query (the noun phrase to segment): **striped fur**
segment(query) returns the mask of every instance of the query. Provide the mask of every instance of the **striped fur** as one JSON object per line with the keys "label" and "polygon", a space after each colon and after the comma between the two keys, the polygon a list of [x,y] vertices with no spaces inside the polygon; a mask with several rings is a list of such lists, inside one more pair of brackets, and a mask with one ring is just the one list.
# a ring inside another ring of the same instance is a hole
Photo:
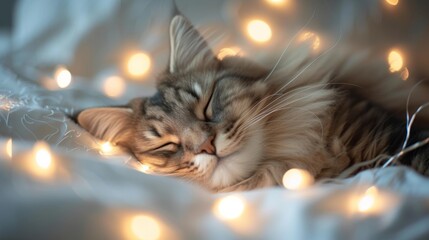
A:
{"label": "striped fur", "polygon": [[[348,167],[356,163],[371,159],[381,154],[393,154],[399,149],[405,130],[403,124],[378,106],[360,98],[348,88],[338,83],[346,66],[327,67],[331,61],[328,55],[309,68],[310,59],[290,54],[288,64],[273,72],[241,58],[226,58],[221,61],[216,59],[203,39],[184,17],[176,16],[172,21],[170,30],[171,40],[171,51],[169,69],[159,77],[157,94],[149,98],[141,98],[131,101],[128,110],[113,111],[108,108],[86,109],[78,117],[78,122],[93,134],[100,138],[112,140],[130,149],[137,159],[150,167],[151,171],[161,174],[176,176],[198,183],[214,191],[246,190],[280,184],[282,176],[286,170],[297,167],[306,169],[318,179],[337,176]],[[403,163],[413,166],[422,173],[428,174],[428,151],[423,149],[413,153],[415,158],[404,158]]]}

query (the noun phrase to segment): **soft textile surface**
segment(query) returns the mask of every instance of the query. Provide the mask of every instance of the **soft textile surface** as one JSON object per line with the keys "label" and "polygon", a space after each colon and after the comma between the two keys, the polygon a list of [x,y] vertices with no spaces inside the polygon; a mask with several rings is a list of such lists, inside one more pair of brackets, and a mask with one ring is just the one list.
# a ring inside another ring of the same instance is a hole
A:
{"label": "soft textile surface", "polygon": [[[133,97],[152,94],[155,74],[164,68],[168,54],[168,23],[175,10],[170,1],[152,1],[76,0],[72,1],[26,0],[19,3],[16,14],[16,26],[10,40],[0,41],[13,44],[10,52],[1,50],[0,84],[0,239],[133,239],[130,219],[141,214],[153,216],[161,225],[161,239],[423,239],[429,237],[429,181],[407,168],[401,167],[365,171],[354,177],[327,184],[318,184],[308,190],[293,192],[280,187],[233,194],[244,200],[245,208],[242,216],[232,221],[220,220],[213,212],[213,206],[226,194],[211,194],[196,186],[176,179],[145,174],[127,166],[135,163],[131,157],[121,153],[111,156],[100,156],[99,151],[101,142],[76,125],[68,116],[85,107],[122,104]],[[335,39],[335,26],[342,26],[344,39],[351,39],[354,34],[363,38],[375,30],[368,27],[364,35],[354,23],[356,19],[365,16],[371,19],[382,11],[383,4],[376,4],[371,1],[361,1],[361,5],[351,1],[336,1],[331,7],[320,5],[317,12],[321,18],[313,26],[328,35],[333,31],[331,38]],[[122,75],[120,64],[127,52],[143,48],[153,56],[153,67],[143,82],[129,81],[126,93],[119,99],[110,99],[102,94],[102,80],[111,74]],[[202,7],[206,13],[192,5],[199,1],[178,1],[179,8],[193,21],[204,24],[215,33],[220,29],[233,32],[234,26],[227,28],[223,25],[237,20],[247,10],[240,1],[215,4],[215,11]],[[35,140],[43,140],[51,145],[56,172],[47,178],[34,175],[24,165],[33,158],[32,147]],[[59,64],[67,65],[74,76],[72,84],[65,90],[59,90],[51,78],[53,68]],[[372,185],[378,186],[380,191],[376,200],[376,212],[360,213],[356,210],[365,190]],[[404,43],[424,47],[423,40],[427,30],[428,19],[419,19],[412,34],[401,35]],[[295,19],[296,29],[306,21],[314,9],[311,1],[307,1],[302,8],[297,8],[293,16],[306,15]],[[269,62],[275,60],[256,46],[255,58]],[[13,138],[13,159],[6,154],[6,140]],[[375,42],[372,47],[387,46],[390,34],[379,37],[387,41]],[[230,40],[213,41],[212,45],[219,47]],[[283,47],[276,46],[266,47],[277,54]],[[417,7],[404,5],[405,10],[424,11]],[[414,62],[416,71],[424,62]],[[344,15],[326,14],[334,10]],[[413,22],[413,16],[401,16]],[[396,30],[406,25],[399,25]]]}

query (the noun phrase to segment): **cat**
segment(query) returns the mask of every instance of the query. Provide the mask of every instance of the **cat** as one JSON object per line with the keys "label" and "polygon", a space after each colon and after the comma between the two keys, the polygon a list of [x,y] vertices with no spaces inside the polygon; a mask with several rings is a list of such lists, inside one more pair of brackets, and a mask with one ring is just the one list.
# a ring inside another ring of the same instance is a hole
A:
{"label": "cat", "polygon": [[[96,137],[113,142],[129,150],[137,160],[148,166],[154,173],[178,177],[197,183],[214,192],[248,190],[281,184],[283,174],[290,168],[299,168],[307,170],[317,179],[336,177],[353,164],[372,159],[381,154],[394,154],[399,151],[405,137],[405,125],[378,105],[362,99],[352,91],[349,85],[335,84],[342,67],[325,67],[331,61],[328,57],[320,58],[318,64],[307,68],[308,59],[298,56],[288,56],[294,60],[275,72],[241,57],[228,57],[218,60],[204,39],[185,17],[178,15],[173,18],[170,25],[170,60],[166,71],[160,75],[157,84],[157,93],[150,97],[132,99],[125,107],[106,107],[85,109],[77,115],[77,123]],[[429,152],[426,146],[402,157],[401,162],[411,166],[424,175],[429,175]],[[412,133],[411,144],[428,136],[419,136],[417,130]]]}

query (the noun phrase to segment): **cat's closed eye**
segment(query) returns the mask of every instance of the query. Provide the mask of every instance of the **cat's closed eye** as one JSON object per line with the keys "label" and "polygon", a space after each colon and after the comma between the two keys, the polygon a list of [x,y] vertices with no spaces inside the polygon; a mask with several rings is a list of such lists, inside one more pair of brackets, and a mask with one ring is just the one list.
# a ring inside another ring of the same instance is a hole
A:
{"label": "cat's closed eye", "polygon": [[211,122],[213,119],[212,103],[213,103],[214,92],[213,90],[203,110],[204,120],[204,121],[209,122]]}
{"label": "cat's closed eye", "polygon": [[158,130],[154,127],[151,127],[149,131],[150,131],[150,134],[158,138],[162,137],[161,136],[161,135]]}
{"label": "cat's closed eye", "polygon": [[177,152],[177,151],[179,147],[180,146],[176,143],[172,142],[168,142],[164,144],[163,144],[156,148],[151,151],[153,151],[157,152],[160,151]]}

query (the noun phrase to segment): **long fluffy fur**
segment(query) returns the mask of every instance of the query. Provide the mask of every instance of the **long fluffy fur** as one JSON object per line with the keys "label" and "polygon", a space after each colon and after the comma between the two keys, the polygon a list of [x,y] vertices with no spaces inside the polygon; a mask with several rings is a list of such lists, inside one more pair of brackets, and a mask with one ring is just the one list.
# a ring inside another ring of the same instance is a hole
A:
{"label": "long fluffy fur", "polygon": [[[228,58],[217,60],[203,39],[184,17],[176,16],[172,21],[170,29],[171,39],[171,51],[169,69],[159,77],[158,93],[152,97],[132,100],[127,111],[110,111],[106,109],[87,109],[77,118],[81,125],[100,138],[119,140],[120,144],[130,149],[138,160],[150,166],[153,172],[181,177],[198,183],[214,191],[246,190],[280,184],[282,176],[288,168],[305,168],[318,179],[337,176],[346,168],[356,163],[373,158],[380,154],[391,154],[398,150],[405,132],[401,122],[377,105],[385,101],[379,100],[372,103],[362,99],[362,89],[349,81],[358,75],[360,68],[373,67],[364,55],[352,55],[341,50],[329,52],[315,59],[309,57],[305,49],[293,49],[277,69],[267,69],[241,58]],[[414,158],[403,162],[416,168],[425,174],[429,174],[428,151],[422,149]],[[376,69],[372,76],[384,80],[389,77]],[[387,109],[394,109],[396,104],[390,104]],[[369,79],[360,86],[367,87]],[[203,149],[216,149],[214,153]],[[209,144],[207,139],[214,139]]]}

